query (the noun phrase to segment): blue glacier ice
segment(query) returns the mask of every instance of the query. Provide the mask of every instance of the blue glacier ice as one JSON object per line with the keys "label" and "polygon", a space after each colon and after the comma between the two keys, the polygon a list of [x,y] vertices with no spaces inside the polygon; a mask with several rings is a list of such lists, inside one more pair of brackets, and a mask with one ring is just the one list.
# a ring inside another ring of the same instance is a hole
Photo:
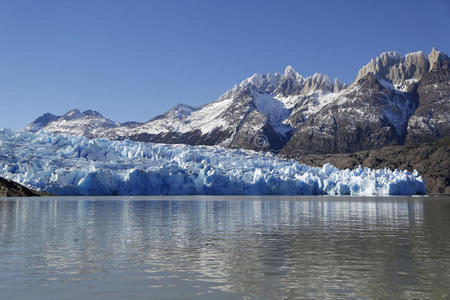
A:
{"label": "blue glacier ice", "polygon": [[211,146],[196,146],[143,143],[128,141],[111,141],[104,139],[88,139],[83,137],[59,135],[42,132],[37,133],[17,132],[7,129],[0,129],[0,176],[20,183],[26,186],[59,195],[144,195],[177,194],[232,194],[255,195],[269,194],[290,195],[408,195],[425,193],[425,183],[417,171],[413,172],[383,169],[376,170],[360,167],[354,170],[339,170],[328,163],[321,167],[312,167],[289,160],[285,160],[268,153],[261,153],[245,150],[234,150]]}

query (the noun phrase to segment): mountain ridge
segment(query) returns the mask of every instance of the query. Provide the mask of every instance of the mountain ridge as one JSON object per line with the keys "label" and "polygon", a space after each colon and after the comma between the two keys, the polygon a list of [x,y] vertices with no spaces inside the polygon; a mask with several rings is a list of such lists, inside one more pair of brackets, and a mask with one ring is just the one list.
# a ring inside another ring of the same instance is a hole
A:
{"label": "mountain ridge", "polygon": [[47,113],[28,125],[24,130],[31,131],[45,130],[50,132],[120,140],[125,139],[148,142],[177,143],[196,145],[218,145],[226,147],[289,153],[337,153],[376,149],[386,146],[428,142],[450,134],[450,126],[445,121],[450,115],[449,57],[434,47],[428,57],[421,51],[408,53],[404,56],[395,51],[383,52],[360,69],[354,82],[348,85],[336,78],[332,80],[325,74],[316,73],[307,77],[302,76],[291,66],[287,66],[283,73],[254,74],[237,84],[214,101],[198,107],[180,104],[170,110],[143,123],[135,122],[120,123],[107,119],[97,112],[72,110],[60,117]]}

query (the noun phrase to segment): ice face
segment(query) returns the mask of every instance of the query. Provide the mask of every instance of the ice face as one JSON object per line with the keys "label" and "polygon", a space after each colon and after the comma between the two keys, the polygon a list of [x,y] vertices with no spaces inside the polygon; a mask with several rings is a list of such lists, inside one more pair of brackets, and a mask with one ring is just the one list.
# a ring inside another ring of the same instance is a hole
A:
{"label": "ice face", "polygon": [[425,183],[417,172],[411,173],[406,171],[376,170],[365,168],[340,170],[328,164],[320,168],[300,164],[292,160],[285,160],[270,154],[264,154],[246,150],[231,150],[218,147],[156,144],[126,141],[114,141],[59,135],[42,132],[37,133],[19,132],[3,129],[0,133],[0,176],[13,180],[32,188],[42,190],[59,195],[142,195],[175,194],[233,194],[254,195],[269,194],[292,195],[314,195],[318,194],[341,195],[396,195],[425,194]]}

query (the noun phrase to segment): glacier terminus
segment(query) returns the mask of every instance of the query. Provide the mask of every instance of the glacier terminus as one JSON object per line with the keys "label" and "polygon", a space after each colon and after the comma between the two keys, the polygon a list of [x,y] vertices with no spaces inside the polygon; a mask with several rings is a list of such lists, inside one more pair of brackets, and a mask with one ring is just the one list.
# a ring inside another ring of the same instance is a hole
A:
{"label": "glacier terminus", "polygon": [[0,145],[2,152],[0,162],[0,177],[10,179],[34,189],[58,195],[142,195],[187,194],[208,195],[221,194],[250,195],[404,195],[425,194],[425,183],[418,172],[362,168],[340,170],[329,164],[318,167],[311,167],[292,160],[283,159],[269,153],[224,148],[219,146],[195,146],[175,144],[174,145],[137,142],[128,140],[112,141],[105,139],[89,139],[85,137],[54,134],[42,131],[35,133],[2,129],[0,133]]}

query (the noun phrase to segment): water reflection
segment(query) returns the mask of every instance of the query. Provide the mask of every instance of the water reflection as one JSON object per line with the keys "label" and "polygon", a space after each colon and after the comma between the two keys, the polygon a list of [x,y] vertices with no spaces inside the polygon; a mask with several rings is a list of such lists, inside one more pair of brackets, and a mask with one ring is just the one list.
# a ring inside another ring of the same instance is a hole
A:
{"label": "water reflection", "polygon": [[252,197],[238,198],[203,197],[199,198],[152,198],[144,200],[117,198],[56,198],[0,200],[0,295],[21,299],[25,295],[46,298],[77,297],[86,296],[93,298],[139,298],[146,292],[157,298],[211,298],[247,297],[282,298],[346,298],[351,297],[388,298],[449,298],[450,240],[450,198],[374,198],[370,199],[317,197],[313,198]]}

